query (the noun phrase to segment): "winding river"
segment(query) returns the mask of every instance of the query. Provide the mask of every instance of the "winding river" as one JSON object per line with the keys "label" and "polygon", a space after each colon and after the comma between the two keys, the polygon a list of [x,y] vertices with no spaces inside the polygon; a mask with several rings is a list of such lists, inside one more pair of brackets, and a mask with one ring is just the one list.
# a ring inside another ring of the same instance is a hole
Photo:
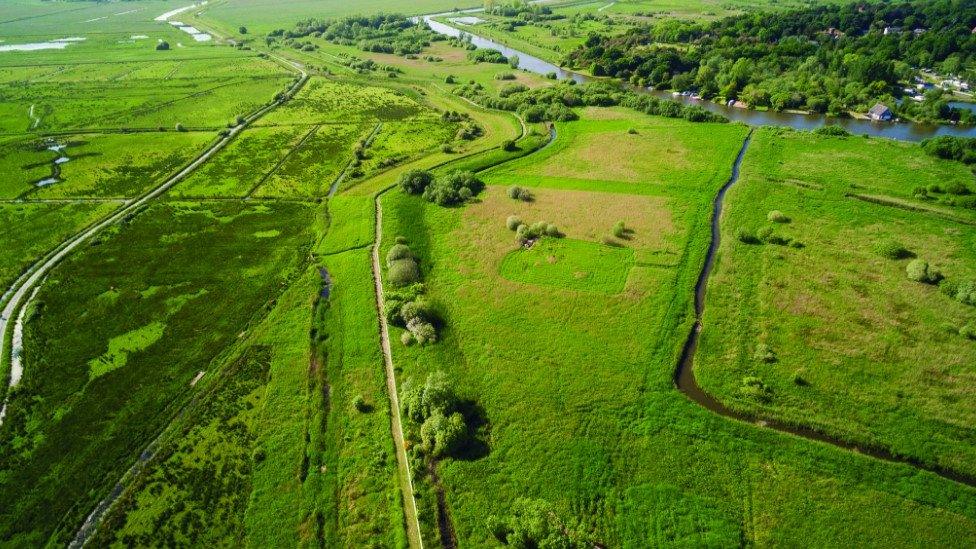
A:
{"label": "winding river", "polygon": [[[906,141],[916,141],[940,135],[949,135],[963,137],[976,137],[976,127],[949,125],[887,122],[878,122],[861,119],[828,117],[824,115],[750,110],[683,96],[674,96],[668,91],[640,89],[638,91],[662,98],[670,99],[686,104],[699,106],[707,110],[724,116],[733,122],[741,122],[751,126],[785,126],[800,130],[811,130],[827,125],[839,125],[853,134],[888,138]],[[565,80],[570,79],[580,83],[598,81],[592,77],[564,69],[556,65],[500,43],[474,34],[477,30],[477,26],[464,26],[464,30],[435,20],[435,18],[451,15],[476,13],[484,10],[475,9],[429,15],[421,17],[435,32],[452,37],[469,36],[476,47],[499,50],[505,57],[518,56],[518,68],[542,75],[555,73],[558,79]]]}

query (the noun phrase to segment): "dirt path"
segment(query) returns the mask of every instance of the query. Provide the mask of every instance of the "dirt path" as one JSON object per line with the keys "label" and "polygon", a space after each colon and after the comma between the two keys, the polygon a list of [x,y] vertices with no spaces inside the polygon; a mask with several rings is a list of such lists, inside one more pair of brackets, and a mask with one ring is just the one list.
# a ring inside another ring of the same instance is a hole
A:
{"label": "dirt path", "polygon": [[914,458],[894,454],[887,448],[859,445],[807,427],[789,425],[775,420],[761,419],[733,410],[703,390],[698,384],[694,374],[694,360],[703,326],[702,320],[708,280],[714,267],[721,240],[721,214],[726,193],[739,179],[741,165],[751,140],[751,131],[743,143],[734,163],[732,173],[727,183],[721,188],[714,201],[711,223],[711,238],[702,269],[696,281],[694,299],[695,321],[683,348],[675,374],[675,383],[678,389],[694,402],[719,415],[752,424],[761,428],[767,428],[852,451],[884,461],[908,465],[934,473],[947,479],[971,486],[976,486],[976,479],[963,473],[924,463]]}
{"label": "dirt path", "polygon": [[[38,261],[22,274],[4,294],[3,307],[0,311],[0,361],[7,360],[8,352],[21,354],[21,349],[7,349],[7,332],[17,312],[25,305],[32,292],[57,264],[80,245],[105,228],[117,222],[164,193],[195,170],[223,148],[250,124],[275,108],[300,89],[308,79],[308,74],[296,64],[284,60],[276,56],[271,56],[293,67],[300,73],[300,78],[290,86],[282,100],[273,102],[246,117],[244,123],[234,127],[224,136],[217,140],[181,170],[142,196],[128,202],[100,221],[71,237]],[[8,391],[0,408],[0,426],[5,416],[8,402],[9,388],[15,387],[18,381],[11,376],[8,385]]]}
{"label": "dirt path", "polygon": [[375,196],[375,238],[371,252],[371,257],[376,303],[379,320],[381,345],[385,368],[387,387],[391,410],[391,425],[395,446],[409,543],[412,548],[423,549],[423,544],[414,494],[411,471],[405,446],[395,373],[392,358],[387,320],[384,314],[384,296],[381,274],[380,249],[382,242],[382,218],[383,214],[381,201],[383,194],[396,187],[390,187]]}

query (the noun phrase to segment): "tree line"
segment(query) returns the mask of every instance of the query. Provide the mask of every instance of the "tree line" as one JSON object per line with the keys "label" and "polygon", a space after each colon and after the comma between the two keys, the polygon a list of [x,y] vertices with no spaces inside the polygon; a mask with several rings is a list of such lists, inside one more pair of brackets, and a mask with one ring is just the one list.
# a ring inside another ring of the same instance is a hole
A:
{"label": "tree line", "polygon": [[828,5],[770,13],[750,13],[707,22],[664,20],[638,27],[617,36],[594,34],[563,60],[568,67],[589,70],[593,75],[623,78],[637,85],[682,91],[694,90],[705,99],[742,100],[752,107],[766,107],[778,110],[799,109],[836,115],[865,111],[876,102],[883,102],[899,116],[920,120],[973,122],[971,112],[949,108],[946,96],[938,89],[925,94],[923,101],[903,100],[905,85],[914,85],[919,69],[926,68],[942,74],[975,80],[972,62],[976,61],[976,0],[913,1],[892,3]]}

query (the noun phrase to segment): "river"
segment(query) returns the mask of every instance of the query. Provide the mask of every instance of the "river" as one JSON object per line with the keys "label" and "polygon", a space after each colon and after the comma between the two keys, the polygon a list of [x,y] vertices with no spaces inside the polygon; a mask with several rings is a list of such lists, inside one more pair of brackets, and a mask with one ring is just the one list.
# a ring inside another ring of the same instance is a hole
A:
{"label": "river", "polygon": [[[855,135],[867,135],[907,141],[916,141],[940,135],[949,135],[963,137],[976,137],[976,127],[947,125],[888,122],[877,122],[868,120],[848,118],[835,118],[817,114],[805,114],[745,109],[684,96],[675,97],[669,92],[658,90],[637,89],[641,92],[691,105],[696,105],[714,113],[720,114],[732,121],[744,123],[751,126],[785,126],[800,130],[811,130],[827,125],[838,125]],[[581,84],[597,80],[592,77],[564,69],[544,60],[475,34],[466,26],[464,30],[435,20],[433,18],[461,13],[478,13],[481,8],[423,16],[423,20],[436,32],[448,36],[457,37],[463,34],[471,37],[471,42],[477,47],[497,50],[507,57],[518,56],[518,68],[542,75],[553,73],[561,80],[571,79]]]}

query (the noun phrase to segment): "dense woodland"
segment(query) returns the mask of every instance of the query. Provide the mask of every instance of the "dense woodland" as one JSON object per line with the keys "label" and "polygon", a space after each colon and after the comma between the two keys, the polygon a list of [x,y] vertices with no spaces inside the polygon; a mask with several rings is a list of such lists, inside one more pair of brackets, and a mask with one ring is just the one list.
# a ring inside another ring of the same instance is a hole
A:
{"label": "dense woodland", "polygon": [[287,43],[300,44],[303,38],[314,37],[321,38],[340,45],[355,46],[364,51],[378,53],[390,53],[399,55],[418,54],[433,41],[443,40],[444,37],[432,31],[425,25],[421,25],[400,14],[378,14],[371,16],[358,16],[335,19],[306,19],[298,22],[293,30],[278,29],[268,34],[269,43],[279,38]]}
{"label": "dense woodland", "polygon": [[678,90],[695,90],[704,98],[740,99],[753,107],[766,107],[778,110],[797,109],[840,115],[849,112],[864,112],[876,102],[884,102],[900,117],[921,120],[954,120],[971,124],[972,113],[950,109],[941,90],[929,90],[920,102],[903,98],[905,86],[914,86],[920,69],[929,69],[941,75],[974,80],[973,62],[976,58],[976,0],[943,0],[893,3],[830,5],[781,12],[744,14],[711,22],[663,20],[615,36],[591,35],[582,47],[570,53],[563,62],[573,68],[588,70],[597,76],[615,76],[639,85]]}

